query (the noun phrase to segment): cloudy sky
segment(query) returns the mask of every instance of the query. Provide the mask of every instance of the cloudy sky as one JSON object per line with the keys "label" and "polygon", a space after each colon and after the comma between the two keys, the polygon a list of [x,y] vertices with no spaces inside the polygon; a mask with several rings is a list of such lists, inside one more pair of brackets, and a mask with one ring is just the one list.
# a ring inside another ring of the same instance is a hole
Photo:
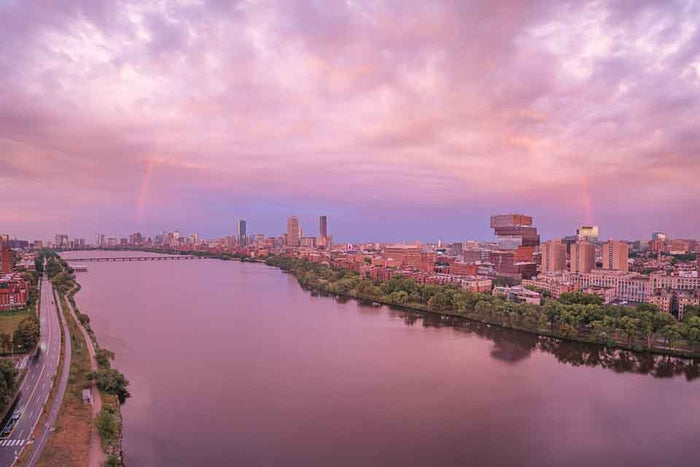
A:
{"label": "cloudy sky", "polygon": [[329,215],[329,228],[337,240],[489,239],[488,215],[522,211],[534,216],[544,238],[571,234],[580,223],[599,223],[603,237],[647,238],[652,230],[664,230],[674,237],[700,237],[700,1],[580,1],[354,0],[204,1],[0,0],[0,232],[32,240],[61,232],[89,237],[100,231],[117,237],[138,230],[150,234],[169,228],[213,237],[233,232],[237,217],[246,217],[250,231],[276,235],[284,230],[286,215],[298,214],[307,233],[315,234],[318,214]]}

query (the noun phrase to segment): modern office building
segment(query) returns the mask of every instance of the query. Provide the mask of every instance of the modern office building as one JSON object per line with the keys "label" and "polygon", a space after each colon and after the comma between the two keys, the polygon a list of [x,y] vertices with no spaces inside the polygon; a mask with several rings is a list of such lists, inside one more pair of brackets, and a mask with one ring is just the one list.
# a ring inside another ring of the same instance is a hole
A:
{"label": "modern office building", "polygon": [[626,243],[618,241],[609,241],[603,244],[602,249],[603,269],[614,269],[627,272],[629,268],[628,263],[629,253],[628,255],[629,248]]}
{"label": "modern office building", "polygon": [[246,244],[246,220],[244,219],[240,219],[238,220],[237,229],[237,237],[238,245],[241,246],[245,246]]}
{"label": "modern office building", "polygon": [[287,238],[286,245],[296,247],[300,245],[301,231],[298,219],[294,215],[288,219],[287,224]]}
{"label": "modern office building", "polygon": [[544,273],[565,271],[567,260],[567,244],[558,239],[543,243],[540,248],[541,252],[541,271]]}
{"label": "modern office building", "polygon": [[328,241],[327,242],[328,237],[327,228],[327,216],[320,216],[319,221],[319,233],[318,246],[323,247],[327,247]]}
{"label": "modern office building", "polygon": [[590,273],[595,266],[595,246],[589,242],[584,240],[580,240],[571,246],[570,272],[576,274]]}
{"label": "modern office building", "polygon": [[540,244],[540,239],[536,227],[531,226],[533,222],[532,217],[521,214],[508,214],[492,216],[490,220],[490,225],[498,239],[499,243],[499,248],[513,250],[520,246],[530,246],[535,247]]}
{"label": "modern office building", "polygon": [[532,226],[533,221],[532,217],[521,214],[507,214],[503,215],[495,215],[490,218],[490,225],[498,239],[498,249],[502,251],[509,251],[513,252],[513,261],[519,263],[529,263],[533,261],[536,248],[540,243],[540,238],[537,232],[537,228]]}

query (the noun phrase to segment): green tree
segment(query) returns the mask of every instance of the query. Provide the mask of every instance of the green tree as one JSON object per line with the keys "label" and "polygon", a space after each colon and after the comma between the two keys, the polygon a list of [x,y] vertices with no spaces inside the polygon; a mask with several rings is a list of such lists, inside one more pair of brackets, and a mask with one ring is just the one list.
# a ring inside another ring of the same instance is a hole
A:
{"label": "green tree", "polygon": [[21,351],[28,351],[34,347],[38,341],[39,337],[39,324],[37,318],[34,316],[28,316],[21,321],[15,331],[13,337],[14,345]]}
{"label": "green tree", "polygon": [[117,395],[122,404],[130,395],[126,388],[130,384],[123,374],[114,369],[98,369],[100,370],[88,374],[88,377],[91,381],[95,381],[99,389],[109,394]]}
{"label": "green tree", "polygon": [[447,295],[440,291],[438,291],[430,298],[428,302],[428,306],[433,310],[440,311],[444,311],[450,309],[451,305],[450,301]]}
{"label": "green tree", "polygon": [[564,304],[580,304],[587,305],[591,304],[596,305],[603,305],[603,299],[597,295],[584,293],[580,292],[567,292],[560,295],[559,301]]}
{"label": "green tree", "polygon": [[0,351],[3,353],[10,353],[12,350],[12,338],[10,334],[6,333],[0,333]]}
{"label": "green tree", "polygon": [[409,298],[409,294],[405,291],[401,290],[403,291],[392,292],[388,297],[391,302],[400,305],[406,305],[408,302]]}
{"label": "green tree", "polygon": [[107,349],[98,349],[95,354],[95,358],[100,369],[101,368],[106,369],[110,368],[110,361],[115,358],[115,354]]}
{"label": "green tree", "polygon": [[18,373],[10,359],[0,359],[0,404],[4,405],[8,403],[13,393]]}
{"label": "green tree", "polygon": [[103,407],[96,418],[95,422],[102,439],[104,445],[110,445],[116,438],[121,428],[121,421],[115,410],[109,407]]}
{"label": "green tree", "polygon": [[686,306],[683,313],[683,321],[684,323],[688,322],[691,318],[700,316],[700,306]]}

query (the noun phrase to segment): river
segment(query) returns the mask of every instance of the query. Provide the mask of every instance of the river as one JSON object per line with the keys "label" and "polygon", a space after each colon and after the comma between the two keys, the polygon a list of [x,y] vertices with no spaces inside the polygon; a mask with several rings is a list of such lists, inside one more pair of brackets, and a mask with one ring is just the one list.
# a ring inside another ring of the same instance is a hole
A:
{"label": "river", "polygon": [[[608,351],[465,322],[457,322],[319,296],[302,289],[293,277],[266,265],[214,260],[87,263],[89,270],[76,275],[83,288],[76,298],[80,310],[89,315],[100,344],[116,353],[114,365],[129,378],[131,396],[123,407],[125,458],[128,466],[199,466],[222,465],[259,466],[454,465],[621,466],[698,465],[696,448],[700,431],[700,381],[697,362]],[[91,257],[95,252],[68,252],[64,257]]]}

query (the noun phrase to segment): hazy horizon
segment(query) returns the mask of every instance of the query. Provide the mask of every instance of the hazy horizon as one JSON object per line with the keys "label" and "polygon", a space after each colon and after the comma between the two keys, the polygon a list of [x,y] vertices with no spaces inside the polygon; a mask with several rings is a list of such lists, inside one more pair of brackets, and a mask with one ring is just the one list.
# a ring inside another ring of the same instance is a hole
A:
{"label": "hazy horizon", "polygon": [[327,215],[335,241],[490,240],[489,215],[511,212],[532,214],[543,240],[573,234],[578,224],[599,224],[602,238],[647,239],[652,231],[663,230],[672,238],[698,238],[700,216],[692,216],[700,201],[700,135],[697,131],[700,108],[700,4],[689,2],[502,2],[380,0],[372,2],[234,1],[113,2],[109,1],[0,2],[0,196],[9,201],[0,206],[0,232],[28,240],[53,238],[58,232],[90,239],[97,233],[119,236],[138,231],[151,235],[167,228],[208,238],[234,233],[237,218],[248,219],[248,232],[279,236],[289,215],[298,215],[306,232],[316,234],[318,215]]}

